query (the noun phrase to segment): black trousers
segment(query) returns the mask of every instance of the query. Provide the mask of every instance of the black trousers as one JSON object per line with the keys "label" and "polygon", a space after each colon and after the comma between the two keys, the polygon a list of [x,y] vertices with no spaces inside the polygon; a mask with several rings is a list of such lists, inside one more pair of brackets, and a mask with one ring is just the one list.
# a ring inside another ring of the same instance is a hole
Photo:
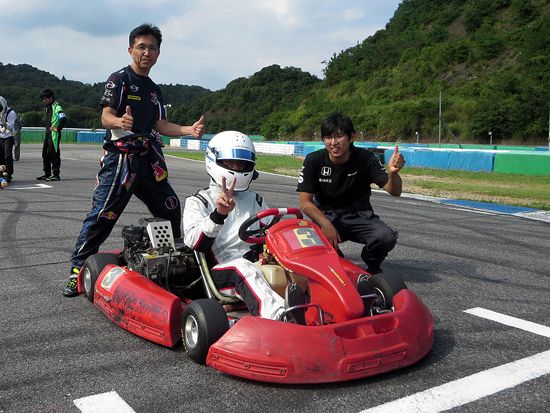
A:
{"label": "black trousers", "polygon": [[44,174],[48,176],[53,175],[59,176],[60,172],[60,166],[61,162],[60,153],[60,145],[58,141],[55,146],[51,133],[46,133],[43,148],[42,154],[43,162],[43,168]]}
{"label": "black trousers", "polygon": [[14,171],[13,168],[13,158],[12,154],[13,146],[13,137],[9,137],[4,139],[0,139],[0,165],[5,165],[6,167],[7,177],[11,179]]}
{"label": "black trousers", "polygon": [[391,250],[395,247],[398,237],[398,231],[394,231],[386,224],[371,210],[360,211],[352,210],[339,211],[327,209],[322,209],[326,216],[335,227],[343,241],[353,241],[364,245],[361,256],[367,267],[367,271],[375,273],[380,270],[380,266]]}

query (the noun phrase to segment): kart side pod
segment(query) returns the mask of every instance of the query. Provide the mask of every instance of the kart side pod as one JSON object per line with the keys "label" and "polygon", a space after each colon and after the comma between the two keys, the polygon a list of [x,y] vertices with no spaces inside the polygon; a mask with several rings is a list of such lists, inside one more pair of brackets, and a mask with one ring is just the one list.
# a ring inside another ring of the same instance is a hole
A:
{"label": "kart side pod", "polygon": [[162,288],[140,274],[122,267],[110,264],[106,266],[99,276],[95,285],[94,304],[109,318],[123,328],[143,338],[168,347],[174,347],[181,338],[181,326],[182,306],[181,301],[178,297]]}

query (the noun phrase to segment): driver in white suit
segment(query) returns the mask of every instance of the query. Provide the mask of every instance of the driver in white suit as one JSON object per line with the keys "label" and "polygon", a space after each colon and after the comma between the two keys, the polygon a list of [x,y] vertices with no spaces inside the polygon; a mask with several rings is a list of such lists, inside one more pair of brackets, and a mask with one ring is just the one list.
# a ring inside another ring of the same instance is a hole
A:
{"label": "driver in white suit", "polygon": [[[304,295],[300,287],[293,283],[287,285],[285,300],[273,290],[265,279],[260,269],[252,261],[258,260],[258,253],[253,250],[254,245],[241,240],[238,234],[241,224],[250,217],[268,208],[261,196],[249,189],[250,182],[259,175],[255,170],[256,155],[254,145],[247,135],[234,131],[225,131],[214,136],[209,143],[205,156],[206,169],[211,179],[209,187],[199,191],[186,199],[183,216],[184,243],[197,251],[205,253],[207,261],[214,283],[222,295],[239,298],[243,301],[252,315],[282,321],[286,298],[286,308],[305,303]],[[253,229],[260,229],[259,225],[267,225],[273,217],[266,217],[263,221],[255,222]],[[283,318],[287,321],[296,322],[292,313]],[[303,323],[303,317],[297,321]]]}

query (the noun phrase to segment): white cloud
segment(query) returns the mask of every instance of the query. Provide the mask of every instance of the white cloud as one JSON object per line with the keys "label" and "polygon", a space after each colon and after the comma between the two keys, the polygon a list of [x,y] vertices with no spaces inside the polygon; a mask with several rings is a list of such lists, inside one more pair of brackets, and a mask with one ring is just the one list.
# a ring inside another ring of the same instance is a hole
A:
{"label": "white cloud", "polygon": [[196,0],[183,2],[174,0],[99,0],[87,2],[75,2],[71,0],[57,0],[55,7],[38,0],[19,0],[15,2],[0,0],[0,7],[3,11],[4,40],[0,62],[16,64],[26,63],[61,77],[91,83],[102,82],[114,71],[130,63],[127,51],[128,33],[142,22],[150,22],[159,26],[163,34],[163,42],[158,63],[151,72],[151,76],[157,83],[197,85],[216,90],[223,88],[231,81],[239,77],[248,77],[268,65],[296,66],[321,78],[324,65],[320,62],[330,59],[332,55],[355,45],[385,26],[397,8],[399,0],[392,0],[381,3],[361,0],[343,0],[337,3],[325,0]]}
{"label": "white cloud", "polygon": [[363,11],[356,9],[348,9],[343,11],[343,18],[347,20],[358,20],[363,19],[365,15]]}

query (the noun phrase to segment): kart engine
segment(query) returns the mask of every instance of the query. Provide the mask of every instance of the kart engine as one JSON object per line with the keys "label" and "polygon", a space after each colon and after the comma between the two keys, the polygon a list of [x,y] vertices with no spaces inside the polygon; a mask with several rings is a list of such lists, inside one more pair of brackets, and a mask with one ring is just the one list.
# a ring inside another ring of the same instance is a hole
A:
{"label": "kart engine", "polygon": [[140,226],[127,226],[122,229],[122,236],[124,240],[124,248],[122,256],[126,262],[127,268],[139,273],[172,292],[176,290],[184,290],[191,287],[194,283],[190,285],[185,285],[188,280],[197,278],[198,268],[192,250],[184,245],[182,239],[174,239],[170,221],[153,218],[151,219],[140,219]]}

